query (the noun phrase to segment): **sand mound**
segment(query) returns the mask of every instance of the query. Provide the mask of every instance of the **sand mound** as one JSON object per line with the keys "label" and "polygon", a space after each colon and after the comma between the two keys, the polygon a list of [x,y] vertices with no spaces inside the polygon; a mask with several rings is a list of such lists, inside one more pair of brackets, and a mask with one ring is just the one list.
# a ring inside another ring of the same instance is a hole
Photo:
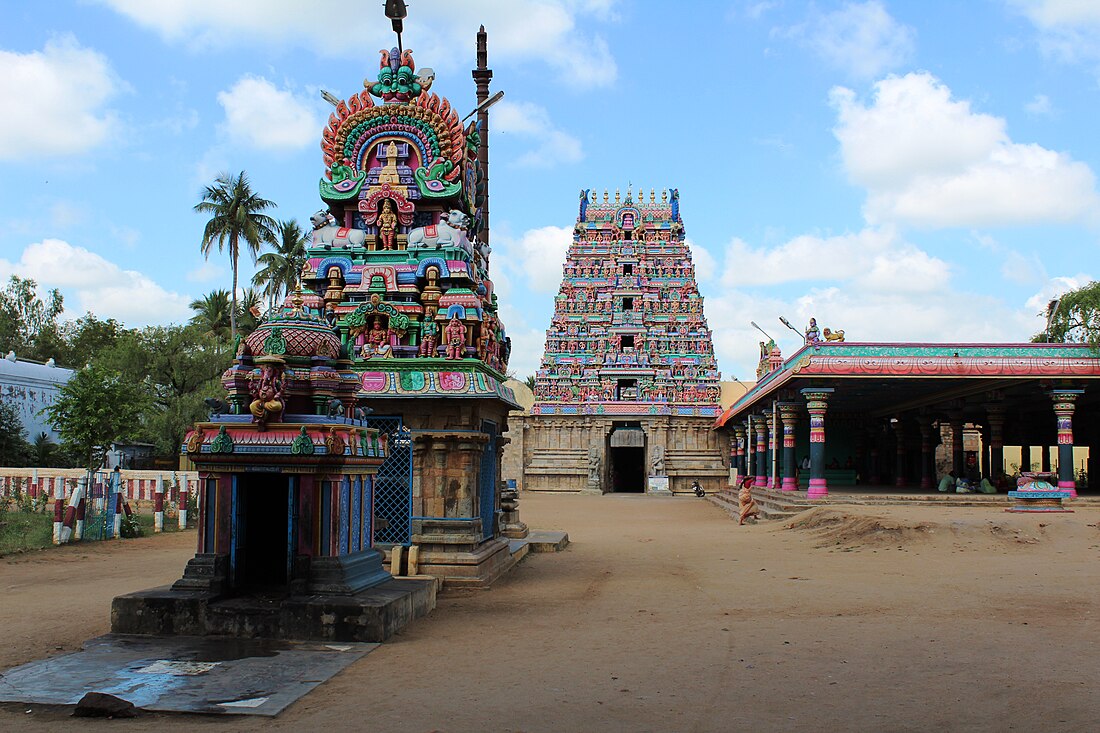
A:
{"label": "sand mound", "polygon": [[977,544],[1034,544],[1040,541],[1041,529],[1020,526],[1010,518],[975,521],[938,521],[895,513],[873,513],[851,508],[818,507],[801,513],[783,527],[787,529],[810,532],[819,539],[818,547],[837,547],[841,548],[903,546],[910,547],[943,539],[957,543],[963,541],[967,547]]}

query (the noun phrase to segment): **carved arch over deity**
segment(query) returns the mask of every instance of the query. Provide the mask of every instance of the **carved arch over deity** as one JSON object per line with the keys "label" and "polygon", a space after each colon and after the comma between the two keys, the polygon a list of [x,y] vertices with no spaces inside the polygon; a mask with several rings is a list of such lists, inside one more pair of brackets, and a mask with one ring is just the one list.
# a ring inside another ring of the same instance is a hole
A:
{"label": "carved arch over deity", "polygon": [[449,278],[452,276],[446,260],[440,257],[429,257],[420,261],[417,266],[416,275],[418,279],[426,279],[426,271],[428,267],[433,266],[438,268],[441,278]]}
{"label": "carved arch over deity", "polygon": [[398,292],[397,276],[395,268],[389,265],[373,265],[371,266],[364,266],[361,273],[361,278],[360,290],[365,290],[369,289],[375,277],[380,277],[387,292]]}

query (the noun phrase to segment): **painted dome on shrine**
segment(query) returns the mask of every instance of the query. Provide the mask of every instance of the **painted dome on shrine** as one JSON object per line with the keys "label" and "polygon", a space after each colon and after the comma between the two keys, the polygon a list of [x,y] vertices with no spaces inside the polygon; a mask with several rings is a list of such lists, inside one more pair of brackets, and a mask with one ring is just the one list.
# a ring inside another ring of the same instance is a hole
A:
{"label": "painted dome on shrine", "polygon": [[289,305],[284,305],[278,313],[273,313],[254,331],[245,338],[244,343],[249,353],[254,356],[317,357],[336,359],[341,353],[341,341],[333,329],[316,311],[306,307],[301,293],[296,293],[291,296]]}

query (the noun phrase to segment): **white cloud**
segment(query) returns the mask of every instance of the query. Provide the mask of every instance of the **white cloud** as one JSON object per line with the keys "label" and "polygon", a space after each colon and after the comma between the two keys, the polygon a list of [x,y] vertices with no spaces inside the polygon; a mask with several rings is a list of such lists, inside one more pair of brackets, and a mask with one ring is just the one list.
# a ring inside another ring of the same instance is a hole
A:
{"label": "white cloud", "polygon": [[788,30],[787,35],[800,39],[831,65],[858,79],[869,79],[907,63],[913,55],[915,32],[911,27],[897,22],[878,0],[871,0],[861,3],[847,3],[840,9],[824,14],[816,14],[806,23]]}
{"label": "white cloud", "polygon": [[59,288],[66,300],[68,314],[78,316],[89,311],[101,318],[114,318],[131,327],[184,321],[190,317],[189,297],[168,291],[140,272],[123,269],[116,264],[88,250],[57,239],[45,239],[25,247],[18,263],[0,259],[0,278],[5,279],[14,274],[33,279],[43,288]]}
{"label": "white cloud", "polygon": [[716,261],[709,251],[689,238],[685,238],[685,243],[688,247],[695,271],[697,281],[706,282],[713,280],[718,272],[718,266]]}
{"label": "white cloud", "polygon": [[1037,94],[1034,98],[1025,105],[1025,110],[1030,114],[1038,116],[1051,116],[1054,112],[1049,97],[1043,94]]}
{"label": "white cloud", "polygon": [[226,274],[225,268],[214,263],[207,261],[202,263],[196,268],[188,272],[186,276],[187,281],[202,283],[210,282],[224,278]]}
{"label": "white cloud", "polygon": [[[588,30],[593,21],[614,21],[614,0],[462,0],[420,0],[410,9],[403,38],[408,47],[416,49],[418,63],[453,71],[468,67],[473,55],[474,34],[482,23],[489,34],[489,64],[533,61],[545,64],[571,85],[603,88],[615,82],[616,66],[604,39]],[[357,0],[331,0],[324,4],[324,17],[341,19],[337,31],[318,14],[316,5],[298,2],[263,0],[234,0],[230,2],[197,2],[193,0],[98,0],[104,4],[170,41],[185,43],[195,49],[230,48],[246,43],[280,47],[295,45],[323,55],[362,61],[365,49],[396,45],[380,3],[366,8]]]}
{"label": "white cloud", "polygon": [[1092,0],[1008,0],[1009,5],[1021,11],[1035,26],[1039,32],[1039,44],[1043,52],[1069,63],[1080,62],[1094,63],[1100,61],[1100,4]]}
{"label": "white cloud", "polygon": [[72,36],[63,36],[46,42],[43,50],[24,54],[0,50],[0,99],[5,100],[4,112],[0,117],[0,160],[39,159],[83,153],[104,144],[120,128],[116,112],[105,106],[126,86],[115,75],[105,57],[92,49],[81,47]]}
{"label": "white cloud", "polygon": [[836,87],[830,97],[839,117],[834,132],[840,143],[843,164],[851,181],[869,190],[863,213],[870,224],[894,221],[929,227],[998,226],[1095,219],[1100,211],[1100,198],[1095,189],[1095,177],[1088,165],[1035,144],[1017,144],[1008,137],[1004,119],[972,111],[969,102],[953,99],[949,88],[927,72],[888,77],[876,83],[872,103],[864,105],[850,88]]}
{"label": "white cloud", "polygon": [[579,140],[555,127],[545,109],[535,103],[503,101],[492,110],[491,126],[494,134],[511,135],[530,140],[535,147],[517,158],[513,163],[525,167],[549,168],[556,165],[577,163],[585,157]]}
{"label": "white cloud", "polygon": [[572,241],[572,229],[550,225],[526,231],[517,239],[498,233],[494,238],[494,263],[504,266],[525,279],[527,288],[535,292],[556,293],[561,283],[566,253]]}
{"label": "white cloud", "polygon": [[316,105],[288,90],[282,90],[262,77],[244,76],[228,90],[217,93],[217,98],[226,113],[224,128],[231,140],[262,150],[289,150],[307,147],[315,143],[323,123]]}

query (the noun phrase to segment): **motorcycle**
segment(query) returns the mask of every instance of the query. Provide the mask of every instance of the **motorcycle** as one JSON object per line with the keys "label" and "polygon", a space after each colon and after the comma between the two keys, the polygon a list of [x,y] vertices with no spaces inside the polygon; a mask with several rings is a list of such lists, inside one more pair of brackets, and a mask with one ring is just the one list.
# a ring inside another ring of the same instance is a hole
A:
{"label": "motorcycle", "polygon": [[693,481],[691,487],[691,488],[697,497],[705,497],[705,491],[697,481]]}

